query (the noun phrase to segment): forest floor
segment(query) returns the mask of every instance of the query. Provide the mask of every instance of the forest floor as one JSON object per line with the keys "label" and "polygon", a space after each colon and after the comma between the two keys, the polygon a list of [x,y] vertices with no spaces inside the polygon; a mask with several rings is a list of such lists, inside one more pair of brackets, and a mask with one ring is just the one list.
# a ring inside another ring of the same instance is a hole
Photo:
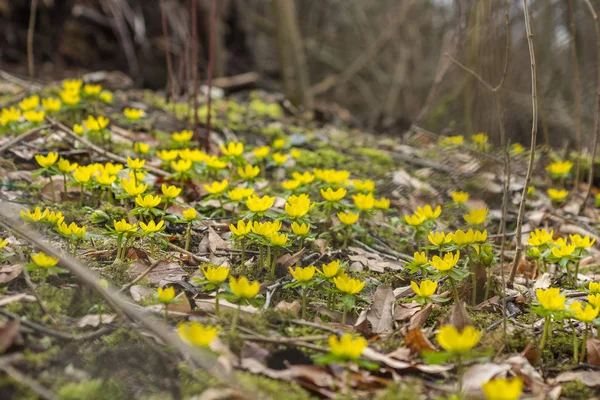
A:
{"label": "forest floor", "polygon": [[[600,394],[600,340],[596,339],[600,300],[598,280],[598,212],[592,203],[579,214],[586,185],[574,183],[575,175],[585,176],[588,161],[581,159],[581,174],[576,174],[568,156],[547,149],[538,152],[524,214],[523,253],[517,260],[515,281],[505,288],[516,253],[516,229],[529,152],[518,145],[510,147],[511,179],[505,190],[503,153],[483,135],[442,137],[418,128],[401,135],[376,135],[349,128],[341,114],[321,114],[321,120],[310,119],[287,104],[280,96],[258,91],[213,99],[212,130],[208,149],[188,136],[194,118],[188,103],[172,104],[156,93],[115,87],[91,74],[83,85],[78,80],[39,85],[15,79],[0,82],[0,396],[4,399],[198,399],[335,398],[416,399],[469,398],[589,399]],[[199,114],[202,135],[209,108],[201,98]],[[507,194],[506,236],[501,235],[503,194]]]}

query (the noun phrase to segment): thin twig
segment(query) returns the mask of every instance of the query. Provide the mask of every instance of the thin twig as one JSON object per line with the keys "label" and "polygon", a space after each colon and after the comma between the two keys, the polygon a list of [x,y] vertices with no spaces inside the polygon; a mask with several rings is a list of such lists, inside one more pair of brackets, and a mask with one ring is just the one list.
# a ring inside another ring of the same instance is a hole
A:
{"label": "thin twig", "polygon": [[293,319],[295,320],[293,320],[288,321],[294,324],[313,328],[322,330],[333,333],[334,334],[338,336],[342,336],[344,333],[342,330],[333,328],[323,325],[315,323],[309,321]]}
{"label": "thin twig", "polygon": [[36,301],[40,307],[41,310],[44,315],[49,318],[50,322],[54,325],[56,324],[54,320],[48,311],[39,295],[35,286],[32,281],[28,271],[26,267],[23,270],[23,274],[27,285],[36,299]]}
{"label": "thin twig", "polygon": [[35,73],[34,50],[34,38],[36,21],[36,17],[38,5],[38,0],[31,0],[29,20],[29,24],[27,32],[27,51],[28,69],[29,77],[34,78]]}
{"label": "thin twig", "polygon": [[598,137],[600,134],[600,24],[598,20],[598,16],[590,0],[584,0],[593,18],[596,31],[596,39],[597,63],[596,67],[597,71],[596,102],[596,110],[594,124],[594,136],[592,148],[592,153],[590,161],[590,166],[588,174],[588,186],[584,200],[579,210],[580,214],[585,208],[590,196],[593,184],[594,174],[594,167],[597,150]]}
{"label": "thin twig", "polygon": [[2,145],[0,147],[0,153],[1,153],[7,150],[11,147],[15,145],[33,135],[43,130],[51,127],[53,125],[43,125],[38,127],[37,127],[23,133],[11,139]]}
{"label": "thin twig", "polygon": [[538,110],[537,87],[537,70],[533,38],[533,34],[531,30],[531,25],[527,0],[523,0],[524,14],[531,65],[532,95],[532,119],[531,142],[530,152],[527,173],[520,201],[519,210],[517,218],[516,234],[516,250],[507,285],[512,286],[522,252],[522,228],[526,202],[527,198],[528,188],[531,182],[531,178],[535,159],[535,154],[538,123]]}
{"label": "thin twig", "polygon": [[138,282],[142,279],[149,273],[158,265],[159,265],[162,260],[156,260],[148,267],[134,279],[130,282],[122,286],[122,288],[118,291],[121,293],[125,291]]}
{"label": "thin twig", "polygon": [[323,346],[319,346],[314,344],[299,340],[295,340],[295,338],[291,338],[283,337],[285,338],[271,337],[258,336],[242,334],[239,337],[243,340],[254,342],[258,342],[280,344],[290,346],[302,347],[321,352],[325,353],[329,351],[329,349]]}

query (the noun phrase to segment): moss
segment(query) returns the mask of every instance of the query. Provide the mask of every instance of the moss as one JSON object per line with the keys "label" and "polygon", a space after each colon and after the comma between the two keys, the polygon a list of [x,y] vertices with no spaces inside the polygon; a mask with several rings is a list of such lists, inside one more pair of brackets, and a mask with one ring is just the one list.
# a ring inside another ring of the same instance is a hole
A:
{"label": "moss", "polygon": [[575,400],[584,399],[589,399],[597,396],[597,392],[593,389],[584,385],[584,384],[579,381],[566,382],[562,387],[561,399],[571,399]]}
{"label": "moss", "polygon": [[363,156],[367,158],[372,162],[380,166],[388,167],[393,165],[393,159],[386,153],[380,150],[371,148],[361,147],[353,150],[352,153],[356,155]]}
{"label": "moss", "polygon": [[267,398],[267,397],[283,399],[305,400],[316,399],[297,384],[275,380],[261,376],[254,375],[244,372],[237,372],[236,375],[240,382],[246,386],[250,390],[256,392],[256,398]]}
{"label": "moss", "polygon": [[386,387],[380,394],[376,396],[375,400],[413,400],[411,399],[421,398],[423,391],[422,384],[418,380],[409,378],[400,382],[395,382]]}
{"label": "moss", "polygon": [[340,168],[346,168],[349,158],[341,153],[329,147],[327,148],[322,148],[315,151],[310,151],[306,150],[302,152],[302,157],[296,161],[298,166],[302,168],[321,168],[325,169]]}
{"label": "moss", "polygon": [[43,352],[35,352],[29,349],[25,349],[23,353],[23,359],[28,365],[32,369],[41,369],[46,365],[59,354],[61,350],[60,346],[57,345],[49,348],[49,349]]}
{"label": "moss", "polygon": [[3,374],[0,378],[0,393],[4,396],[9,399],[30,400],[35,400],[39,399],[36,393],[30,390],[19,382],[14,380],[7,375]]}
{"label": "moss", "polygon": [[120,385],[112,380],[103,381],[98,379],[92,379],[86,381],[75,383],[69,383],[60,388],[57,392],[61,399],[66,400],[92,399],[99,400],[105,399],[116,400],[125,398],[125,394]]}

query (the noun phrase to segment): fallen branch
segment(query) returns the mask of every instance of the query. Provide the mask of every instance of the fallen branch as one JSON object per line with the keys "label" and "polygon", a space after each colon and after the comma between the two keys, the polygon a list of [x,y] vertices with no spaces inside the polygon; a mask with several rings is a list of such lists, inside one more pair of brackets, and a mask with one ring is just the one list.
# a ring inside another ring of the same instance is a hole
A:
{"label": "fallen branch", "polygon": [[46,129],[51,127],[53,125],[43,125],[25,132],[11,139],[2,145],[0,147],[0,153],[1,153],[7,150],[11,147],[26,139],[42,130]]}

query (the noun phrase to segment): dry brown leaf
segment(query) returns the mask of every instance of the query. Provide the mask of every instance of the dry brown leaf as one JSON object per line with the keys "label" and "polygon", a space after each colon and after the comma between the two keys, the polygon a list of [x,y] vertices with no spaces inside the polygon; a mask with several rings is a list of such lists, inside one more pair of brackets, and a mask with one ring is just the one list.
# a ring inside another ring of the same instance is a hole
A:
{"label": "dry brown leaf", "polygon": [[167,305],[167,309],[170,311],[180,312],[184,313],[188,313],[192,311],[190,303],[187,297],[184,292],[182,292],[174,298],[175,302]]}
{"label": "dry brown leaf", "polygon": [[297,264],[305,253],[305,249],[301,249],[301,250],[293,254],[285,254],[277,258],[276,263],[287,269],[288,268],[293,266]]}
{"label": "dry brown leaf", "polygon": [[368,268],[372,271],[380,273],[384,272],[386,268],[392,270],[399,270],[403,268],[403,265],[399,262],[388,260],[383,259],[379,254],[368,252],[362,249],[354,247],[349,247],[348,249],[357,254],[353,255],[349,255],[348,257],[350,261],[359,263]]}
{"label": "dry brown leaf", "polygon": [[405,337],[405,345],[415,353],[419,354],[424,351],[436,351],[436,349],[433,345],[423,334],[420,328],[415,328],[408,331],[407,335]]}
{"label": "dry brown leaf", "polygon": [[223,251],[222,249],[229,249],[229,244],[224,240],[220,236],[213,228],[209,226],[208,229],[208,243],[211,253],[215,254]]}
{"label": "dry brown leaf", "polygon": [[[215,307],[215,301],[214,296],[210,298],[194,299],[194,301],[199,310],[208,313],[214,313]],[[231,303],[223,299],[219,299],[219,305],[220,309],[224,309],[234,310],[238,308],[238,304]],[[255,307],[248,305],[244,305],[246,306],[241,306],[240,310],[243,312],[253,314],[259,312],[259,309]]]}
{"label": "dry brown leaf", "polygon": [[259,374],[264,375],[273,379],[278,379],[288,381],[298,381],[299,383],[305,380],[321,388],[330,388],[334,386],[335,382],[334,378],[329,373],[325,367],[310,365],[290,365],[289,368],[282,370],[274,370],[269,368],[255,359],[251,358],[242,359],[241,366],[243,368],[254,374]]}
{"label": "dry brown leaf", "polygon": [[400,347],[398,348],[392,352],[387,354],[387,357],[389,357],[402,361],[410,362],[413,359],[412,354],[413,353],[411,349],[407,347]]}
{"label": "dry brown leaf", "polygon": [[34,296],[23,293],[19,293],[19,294],[0,296],[0,307],[7,305],[11,303],[20,301],[33,302],[37,301],[37,300]]}
{"label": "dry brown leaf", "polygon": [[0,329],[0,354],[4,353],[13,343],[16,338],[20,328],[20,321],[17,319],[11,320],[5,323]]}
{"label": "dry brown leaf", "polygon": [[600,386],[600,371],[569,371],[559,374],[554,380],[554,382],[559,383],[578,381],[585,385],[589,387],[593,387]]}
{"label": "dry brown leaf", "polygon": [[187,274],[178,263],[164,260],[161,260],[158,264],[147,276],[148,283],[151,285],[158,285],[162,279],[168,279],[171,281],[183,280],[187,275]]}
{"label": "dry brown leaf", "polygon": [[299,314],[301,310],[301,304],[299,300],[294,300],[294,301],[290,303],[291,302],[282,301],[277,304],[274,309],[279,312],[290,314],[291,316],[298,317]]}
{"label": "dry brown leaf", "polygon": [[463,376],[463,392],[470,396],[484,396],[481,388],[483,384],[496,377],[506,374],[511,368],[511,366],[507,364],[485,363],[481,363],[473,366],[466,370]]}
{"label": "dry brown leaf", "polygon": [[154,296],[156,292],[152,289],[146,286],[139,285],[135,285],[130,287],[130,293],[134,301],[139,303],[151,300]]}
{"label": "dry brown leaf", "polygon": [[587,340],[586,346],[587,354],[587,360],[589,365],[596,366],[600,366],[600,340],[598,339],[592,338]]}
{"label": "dry brown leaf", "polygon": [[411,302],[409,303],[403,303],[395,306],[394,313],[394,320],[398,321],[402,321],[407,320],[419,311],[421,307],[417,302]]}
{"label": "dry brown leaf", "polygon": [[376,290],[372,304],[367,314],[367,319],[370,323],[372,327],[372,332],[378,334],[384,333],[385,334],[393,332],[393,320],[392,309],[395,299],[393,289],[388,285],[380,285]]}
{"label": "dry brown leaf", "polygon": [[420,327],[424,324],[431,313],[433,309],[433,305],[432,304],[428,304],[427,306],[420,310],[410,318],[409,329],[421,328]]}
{"label": "dry brown leaf", "polygon": [[460,302],[454,304],[452,308],[451,314],[449,319],[449,323],[455,327],[461,332],[466,326],[472,325],[472,323],[465,306],[464,302],[460,301]]}
{"label": "dry brown leaf", "polygon": [[0,266],[0,283],[6,283],[11,281],[18,277],[21,273],[23,268],[23,264],[15,264],[11,265],[4,265]]}

